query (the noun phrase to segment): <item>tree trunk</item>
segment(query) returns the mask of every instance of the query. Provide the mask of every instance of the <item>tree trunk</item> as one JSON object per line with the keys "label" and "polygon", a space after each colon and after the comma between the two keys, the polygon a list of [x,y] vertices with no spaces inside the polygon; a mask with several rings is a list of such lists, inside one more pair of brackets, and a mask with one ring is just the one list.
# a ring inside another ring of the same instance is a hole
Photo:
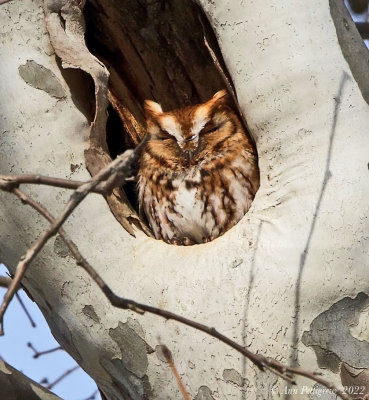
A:
{"label": "tree trunk", "polygon": [[1,395],[3,399],[10,400],[17,400],[21,399],[34,400],[60,400],[60,398],[43,387],[39,384],[31,380],[20,372],[1,360],[0,361],[0,375]]}
{"label": "tree trunk", "polygon": [[[169,245],[149,237],[138,224],[133,207],[123,206],[124,192],[106,202],[104,197],[92,194],[77,209],[65,225],[66,231],[109,286],[119,295],[168,310],[213,327],[254,351],[304,369],[321,370],[326,378],[337,385],[369,387],[359,381],[369,368],[368,305],[368,171],[369,125],[368,54],[351,20],[340,1],[296,1],[293,5],[276,0],[263,1],[199,0],[214,30],[237,93],[240,106],[258,150],[261,184],[250,211],[234,228],[210,243],[186,247]],[[308,397],[315,383],[297,377],[297,388],[287,387],[285,382],[268,372],[261,372],[224,344],[190,328],[149,314],[141,315],[113,308],[93,281],[75,263],[60,237],[56,236],[48,244],[29,269],[23,282],[41,309],[56,339],[96,382],[108,400],[123,399],[182,399],[174,378],[161,352],[161,343],[169,347],[184,384],[192,397],[198,399],[271,399],[297,392],[303,398],[318,398],[319,387]],[[106,99],[103,94],[108,75],[98,60],[81,50],[74,59],[54,45],[61,60],[55,56],[46,27],[41,1],[23,0],[0,5],[1,61],[0,101],[1,119],[0,167],[3,174],[34,173],[86,181],[99,169],[110,160],[104,134]],[[21,255],[48,225],[42,218],[8,193],[0,192],[0,260],[13,272]],[[24,186],[24,190],[46,206],[53,215],[58,215],[68,197],[67,190],[38,186]],[[89,133],[91,110],[86,75],[75,69],[76,64],[93,76],[97,105],[101,114]],[[64,10],[65,31],[78,43],[78,37]],[[58,2],[45,2],[48,25],[57,17],[52,8]],[[198,98],[205,96],[198,86]],[[79,3],[70,1],[72,6],[78,9]]]}

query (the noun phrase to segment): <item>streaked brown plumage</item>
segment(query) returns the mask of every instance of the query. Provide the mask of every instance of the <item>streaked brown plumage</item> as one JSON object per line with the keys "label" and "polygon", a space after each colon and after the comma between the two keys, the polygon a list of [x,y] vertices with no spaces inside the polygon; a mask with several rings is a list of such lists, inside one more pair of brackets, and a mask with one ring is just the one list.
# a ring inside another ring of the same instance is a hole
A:
{"label": "streaked brown plumage", "polygon": [[146,100],[145,107],[149,139],[143,150],[140,161],[138,188],[140,212],[145,214],[156,238],[161,239],[169,243],[187,245],[210,241],[222,234],[238,222],[248,210],[259,186],[259,175],[256,155],[238,117],[228,104],[226,91],[219,91],[208,102],[164,113],[159,104]]}

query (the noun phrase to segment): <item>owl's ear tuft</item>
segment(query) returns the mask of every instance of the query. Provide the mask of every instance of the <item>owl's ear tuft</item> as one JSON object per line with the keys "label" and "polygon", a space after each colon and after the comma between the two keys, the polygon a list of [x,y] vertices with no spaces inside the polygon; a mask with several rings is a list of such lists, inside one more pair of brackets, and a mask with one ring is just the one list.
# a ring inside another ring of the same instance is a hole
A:
{"label": "owl's ear tuft", "polygon": [[148,119],[154,118],[163,113],[163,111],[161,105],[153,101],[149,100],[146,100],[145,99],[144,104],[145,117]]}
{"label": "owl's ear tuft", "polygon": [[218,103],[226,103],[228,100],[228,94],[226,90],[221,90],[217,92],[216,92],[212,98],[212,101],[214,101]]}

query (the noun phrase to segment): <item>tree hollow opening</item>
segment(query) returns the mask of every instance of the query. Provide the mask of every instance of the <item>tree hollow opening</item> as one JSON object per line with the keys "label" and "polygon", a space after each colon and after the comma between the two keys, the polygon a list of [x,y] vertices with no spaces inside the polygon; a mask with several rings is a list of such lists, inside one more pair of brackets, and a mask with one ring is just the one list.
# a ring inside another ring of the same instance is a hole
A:
{"label": "tree hollow opening", "polygon": [[[134,0],[88,0],[84,9],[86,21],[86,41],[90,51],[105,64],[110,73],[108,119],[105,138],[101,138],[101,151],[108,149],[109,157],[114,158],[119,154],[137,145],[146,133],[146,127],[143,103],[147,99],[160,103],[164,111],[172,110],[204,102],[210,99],[218,91],[226,89],[231,93],[230,100],[231,106],[239,115],[239,109],[235,98],[231,79],[224,62],[214,33],[209,22],[200,7],[192,1],[176,0],[144,0],[140,1]],[[115,216],[130,233],[129,225],[134,224],[152,236],[146,219],[138,214],[137,184],[129,181],[117,195],[113,205],[109,204]],[[255,152],[254,142],[249,138]],[[172,242],[178,244],[194,244],[188,243]]]}

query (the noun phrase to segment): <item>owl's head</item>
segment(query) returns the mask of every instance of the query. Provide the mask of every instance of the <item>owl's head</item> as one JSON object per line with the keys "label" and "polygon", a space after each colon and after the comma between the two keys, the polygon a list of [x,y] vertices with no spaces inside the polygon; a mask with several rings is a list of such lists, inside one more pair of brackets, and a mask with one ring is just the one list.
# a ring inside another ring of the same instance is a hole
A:
{"label": "owl's head", "polygon": [[225,124],[230,123],[229,114],[230,108],[226,106],[228,102],[226,90],[220,90],[211,99],[204,103],[167,112],[163,112],[161,105],[153,101],[146,100],[144,104],[148,133],[155,140],[167,141],[169,143],[175,143],[179,150],[187,156],[191,156],[198,149],[202,136],[213,134],[222,129],[229,127]]}

